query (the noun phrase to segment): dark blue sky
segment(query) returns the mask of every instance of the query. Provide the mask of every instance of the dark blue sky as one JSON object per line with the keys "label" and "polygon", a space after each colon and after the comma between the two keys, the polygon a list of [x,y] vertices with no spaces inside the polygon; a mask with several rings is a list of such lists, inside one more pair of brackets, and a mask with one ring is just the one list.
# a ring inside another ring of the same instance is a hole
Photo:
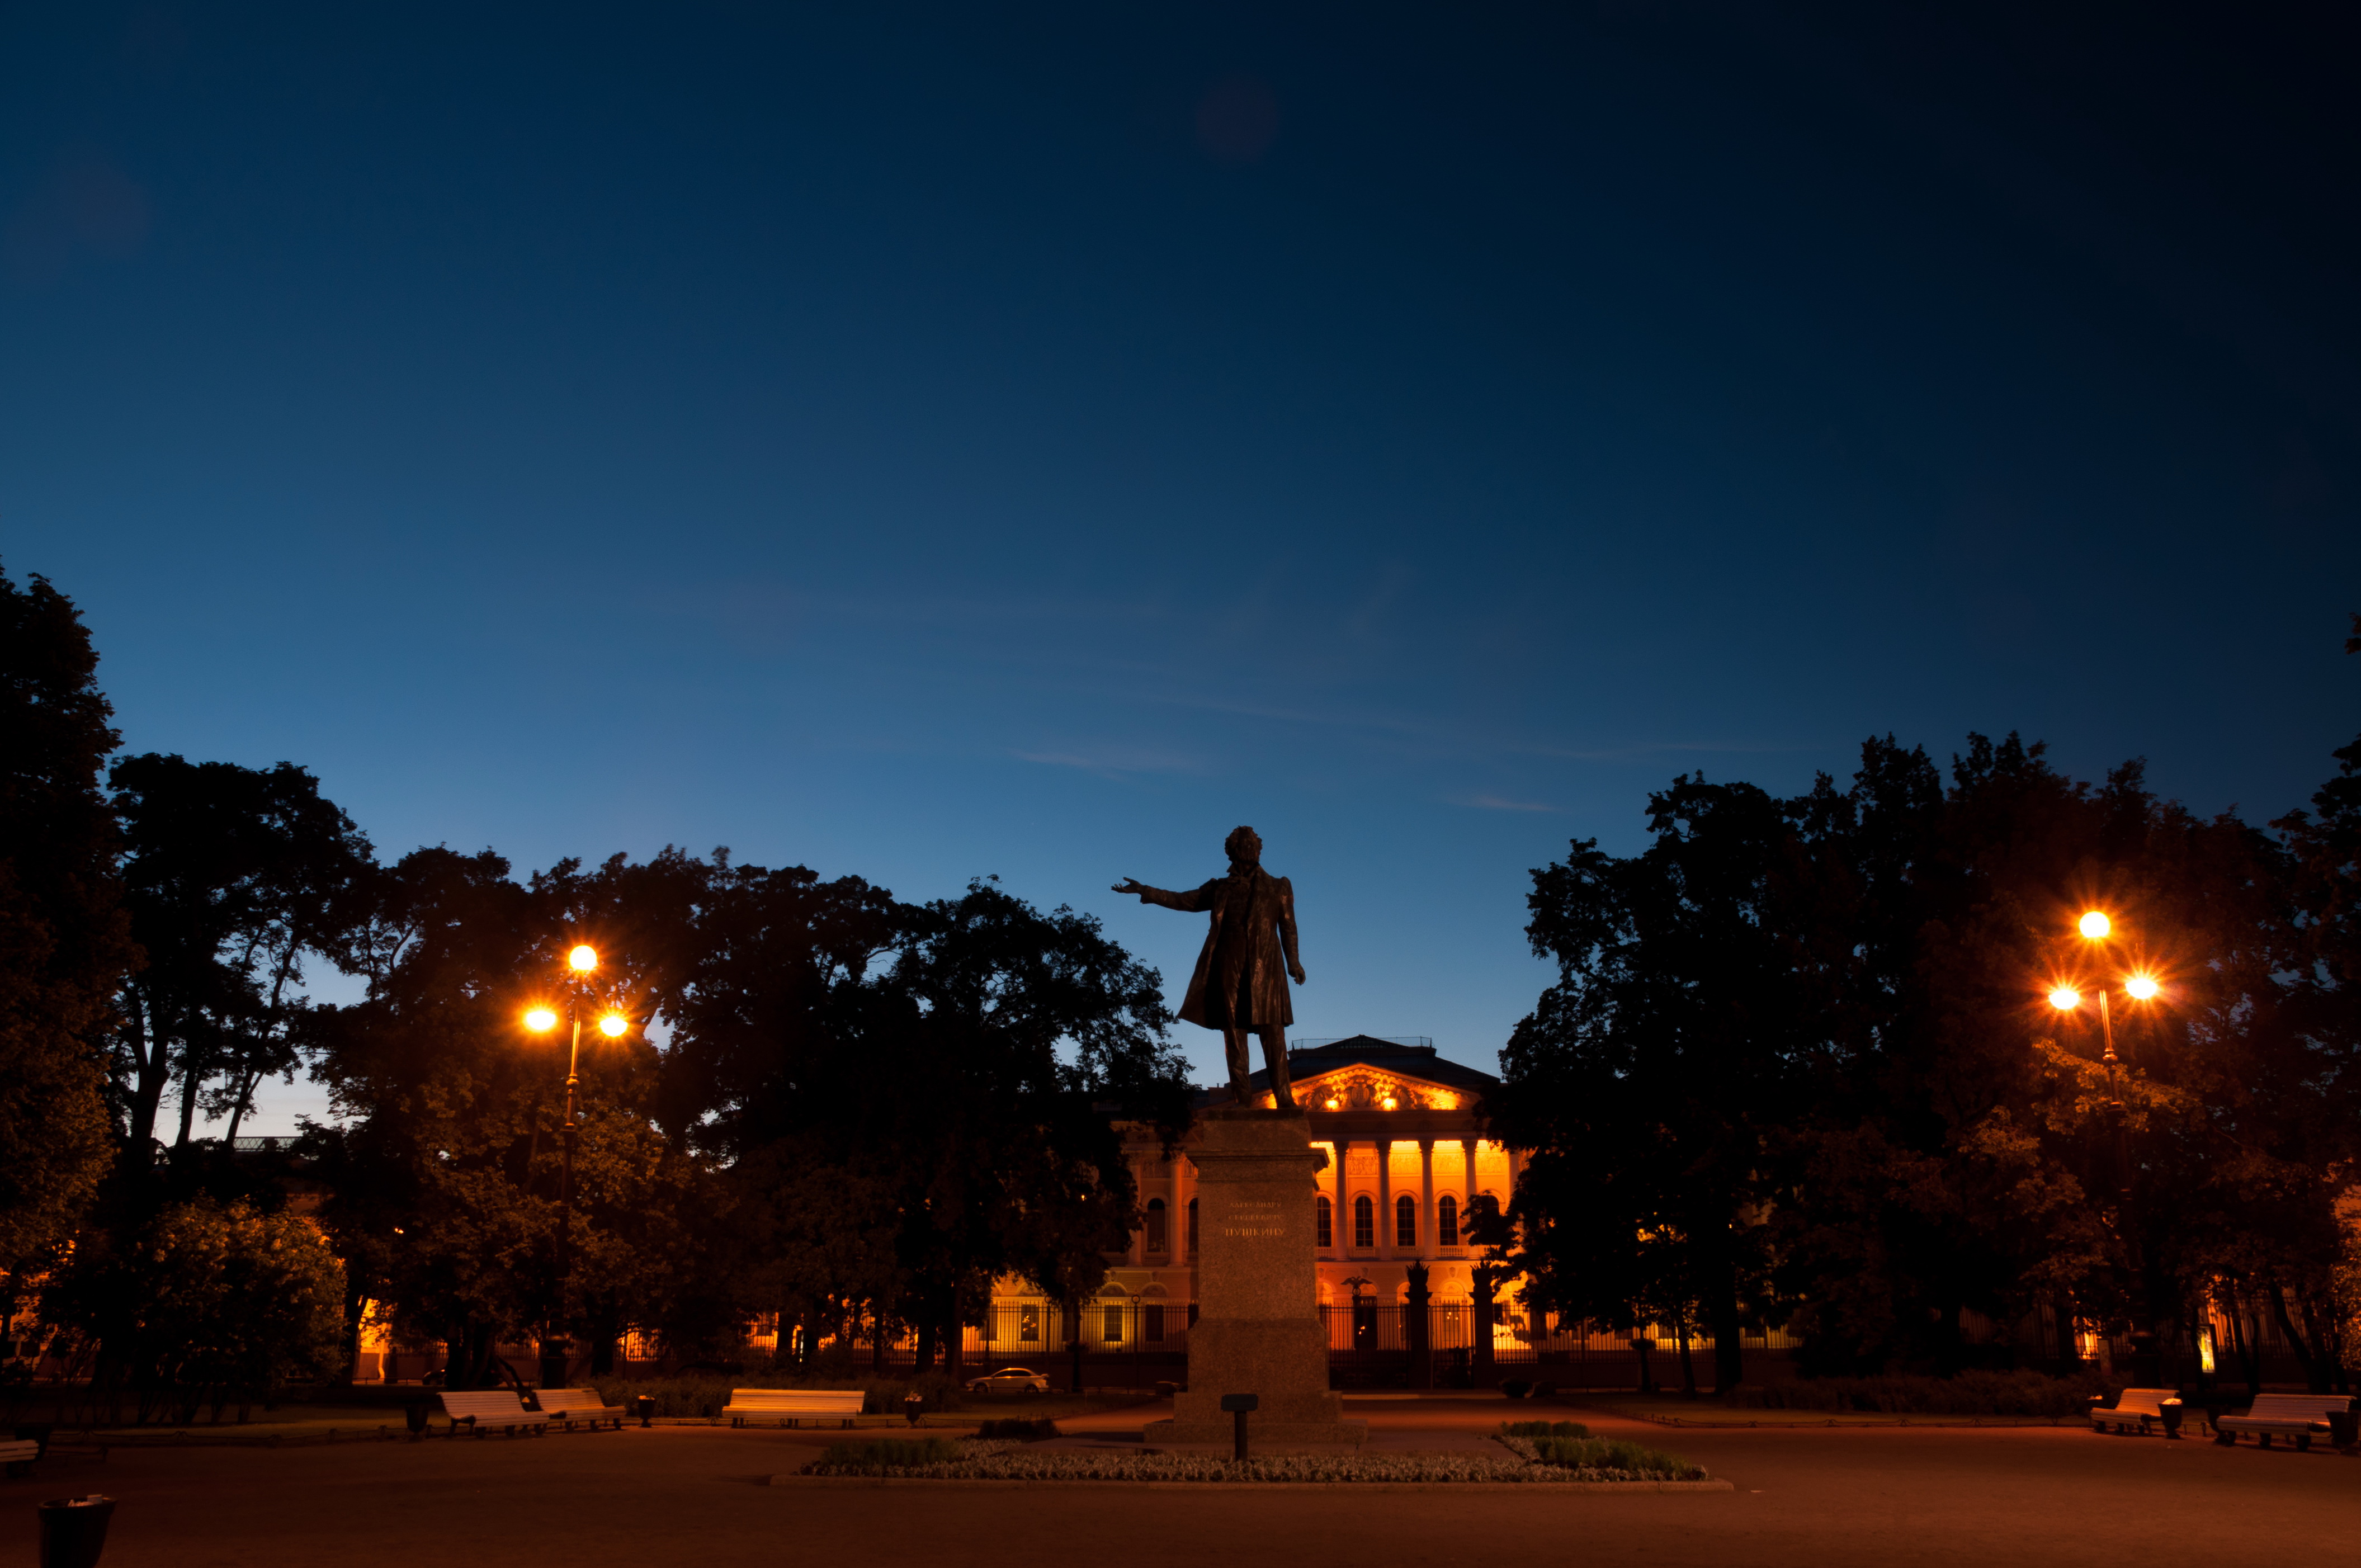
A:
{"label": "dark blue sky", "polygon": [[2303,800],[2361,722],[2341,640],[2361,597],[2361,214],[2353,34],[2298,11],[2188,22],[2139,7],[453,7],[19,5],[0,11],[0,559],[83,604],[130,748],[312,767],[390,856],[423,841],[500,848],[523,868],[675,842],[940,896],[989,872],[1028,898],[1093,910],[1180,988],[1199,924],[1106,893],[1116,876],[1187,885],[1219,871],[1221,835],[1250,821],[1300,891],[1307,968],[1299,1033],[1419,1033],[1484,1066],[1544,980],[1521,942],[1526,873],[1580,835],[1636,848],[1645,792],[1684,769],[1794,791],[1884,730],[1947,755],[1970,729],[2039,736],[2078,773],[2142,754],[2163,792],[2267,817]]}

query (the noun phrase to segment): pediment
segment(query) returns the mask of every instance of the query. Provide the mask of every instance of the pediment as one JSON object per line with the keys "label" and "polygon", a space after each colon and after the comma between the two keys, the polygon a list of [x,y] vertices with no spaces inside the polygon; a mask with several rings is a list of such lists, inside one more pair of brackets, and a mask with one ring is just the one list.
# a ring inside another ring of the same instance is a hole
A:
{"label": "pediment", "polygon": [[1317,1111],[1384,1111],[1458,1110],[1465,1105],[1465,1098],[1460,1091],[1411,1076],[1356,1065],[1298,1081],[1298,1101]]}

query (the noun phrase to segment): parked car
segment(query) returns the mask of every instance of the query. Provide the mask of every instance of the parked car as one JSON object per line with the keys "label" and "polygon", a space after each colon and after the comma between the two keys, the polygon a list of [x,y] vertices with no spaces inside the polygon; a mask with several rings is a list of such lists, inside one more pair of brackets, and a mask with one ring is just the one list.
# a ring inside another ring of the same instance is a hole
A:
{"label": "parked car", "polygon": [[967,1385],[968,1390],[978,1393],[1047,1392],[1051,1388],[1048,1376],[1022,1367],[1009,1366],[972,1380]]}

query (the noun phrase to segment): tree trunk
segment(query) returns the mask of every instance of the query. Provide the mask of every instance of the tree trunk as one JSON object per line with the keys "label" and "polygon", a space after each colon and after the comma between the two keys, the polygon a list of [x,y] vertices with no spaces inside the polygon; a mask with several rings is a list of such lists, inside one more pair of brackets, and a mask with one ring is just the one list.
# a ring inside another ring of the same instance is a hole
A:
{"label": "tree trunk", "polygon": [[350,1387],[357,1365],[363,1311],[367,1302],[364,1285],[354,1273],[348,1271],[343,1302],[343,1322],[340,1343],[342,1364],[326,1380],[332,1387]]}
{"label": "tree trunk", "polygon": [[2235,1354],[2247,1385],[2250,1398],[2258,1397],[2262,1387],[2259,1348],[2254,1344],[2240,1294],[2234,1288],[2230,1295],[2230,1310],[2228,1313]]}
{"label": "tree trunk", "polygon": [[1497,1316],[1496,1282],[1488,1266],[1471,1271],[1475,1287],[1472,1315],[1474,1325],[1471,1362],[1472,1381],[1475,1387],[1481,1389],[1494,1387],[1497,1380],[1494,1342]]}
{"label": "tree trunk", "polygon": [[2327,1393],[2327,1381],[2315,1351],[2297,1327],[2289,1311],[2282,1285],[2275,1281],[2267,1288],[2276,1321],[2288,1341],[2305,1374],[2307,1390],[2316,1393]]}
{"label": "tree trunk", "polygon": [[1735,1279],[1726,1277],[1719,1281],[1707,1304],[1710,1315],[1708,1326],[1714,1339],[1714,1392],[1718,1395],[1728,1393],[1744,1381],[1743,1342],[1743,1321]]}
{"label": "tree trunk", "polygon": [[935,1313],[921,1308],[917,1331],[914,1375],[922,1376],[933,1369],[937,1349],[938,1328]]}
{"label": "tree trunk", "polygon": [[1691,1340],[1686,1305],[1675,1309],[1675,1324],[1684,1382],[1685,1398],[1697,1398],[1697,1390],[1691,1348]]}
{"label": "tree trunk", "polygon": [[2060,1376],[2071,1376],[2077,1369],[2080,1357],[2076,1343],[2071,1299],[2068,1293],[2062,1290],[2057,1293],[2053,1305],[2054,1332]]}
{"label": "tree trunk", "polygon": [[955,1286],[948,1294],[947,1319],[944,1331],[946,1336],[943,1352],[943,1371],[955,1384],[963,1380],[964,1364],[964,1326],[961,1290]]}

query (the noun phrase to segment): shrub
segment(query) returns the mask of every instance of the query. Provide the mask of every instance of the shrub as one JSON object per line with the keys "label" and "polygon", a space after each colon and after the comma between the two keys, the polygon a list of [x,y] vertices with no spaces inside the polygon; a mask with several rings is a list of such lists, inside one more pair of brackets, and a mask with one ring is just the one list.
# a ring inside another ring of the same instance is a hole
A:
{"label": "shrub", "polygon": [[1590,1435],[1586,1424],[1574,1421],[1523,1420],[1503,1423],[1499,1427],[1499,1436],[1529,1438],[1557,1437],[1586,1438]]}
{"label": "shrub", "polygon": [[1767,1386],[1741,1385],[1726,1395],[1725,1403],[1741,1408],[1916,1414],[2070,1416],[2081,1413],[2092,1395],[2104,1395],[2120,1386],[2094,1374],[2059,1379],[2030,1369],[2009,1372],[1964,1372],[1948,1379],[1929,1376],[1826,1377]]}
{"label": "shrub", "polygon": [[225,1405],[269,1399],[292,1376],[328,1372],[340,1358],[344,1272],[316,1228],[294,1214],[262,1214],[242,1201],[226,1205],[203,1198],[165,1209],[132,1239],[92,1234],[43,1292],[42,1317],[100,1341],[106,1360],[128,1374],[140,1397],[140,1419],[169,1410],[186,1421],[209,1403],[217,1420]]}
{"label": "shrub", "polygon": [[1680,1457],[1622,1440],[1595,1439],[1583,1436],[1543,1436],[1530,1440],[1536,1462],[1576,1470],[1618,1472],[1675,1479],[1688,1479],[1702,1476],[1703,1470]]}
{"label": "shrub", "polygon": [[747,1385],[725,1376],[688,1375],[657,1378],[628,1379],[611,1375],[588,1379],[608,1405],[633,1409],[630,1402],[644,1395],[655,1400],[652,1414],[670,1418],[718,1417],[734,1387]]}
{"label": "shrub", "polygon": [[1508,1398],[1513,1399],[1523,1399],[1532,1387],[1532,1381],[1521,1378],[1510,1378],[1501,1382],[1499,1386],[1501,1392]]}
{"label": "shrub", "polygon": [[1001,1440],[1021,1442],[1035,1442],[1055,1438],[1060,1435],[1055,1421],[1048,1419],[1007,1418],[983,1420],[976,1435],[982,1441]]}
{"label": "shrub", "polygon": [[919,1439],[889,1438],[863,1441],[846,1441],[830,1443],[814,1465],[837,1474],[883,1475],[890,1471],[951,1463],[963,1457],[959,1442],[940,1437]]}

